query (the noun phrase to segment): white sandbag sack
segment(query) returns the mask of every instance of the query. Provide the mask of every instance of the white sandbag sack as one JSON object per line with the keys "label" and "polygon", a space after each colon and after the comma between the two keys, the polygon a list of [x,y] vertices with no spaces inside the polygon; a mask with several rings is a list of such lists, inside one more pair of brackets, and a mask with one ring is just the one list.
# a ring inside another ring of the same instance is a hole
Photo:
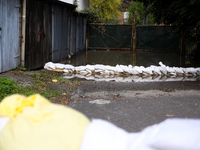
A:
{"label": "white sandbag sack", "polygon": [[134,133],[129,133],[122,129],[106,121],[98,119],[94,119],[88,126],[85,131],[80,150],[200,150],[200,119],[173,119],[168,119],[158,124],[153,125],[146,128],[140,132]]}
{"label": "white sandbag sack", "polygon": [[55,64],[53,62],[49,62],[45,64],[44,69],[51,70],[55,70],[56,68],[55,69]]}
{"label": "white sandbag sack", "polygon": [[54,64],[56,69],[65,69],[65,65],[64,64],[56,63]]}
{"label": "white sandbag sack", "polygon": [[74,71],[75,69],[76,68],[72,65],[66,64],[65,67],[65,69]]}
{"label": "white sandbag sack", "polygon": [[128,132],[124,131],[126,130],[121,129],[110,123],[109,122],[98,119],[95,119],[89,124],[85,131],[84,136],[80,150],[126,150],[126,148],[128,140]]}
{"label": "white sandbag sack", "polygon": [[160,123],[156,130],[153,133],[151,137],[151,146],[157,150],[200,150],[200,120],[194,119],[168,119],[161,123]]}
{"label": "white sandbag sack", "polygon": [[86,67],[84,66],[77,66],[79,67],[75,67],[75,70],[78,72],[87,70],[86,69]]}

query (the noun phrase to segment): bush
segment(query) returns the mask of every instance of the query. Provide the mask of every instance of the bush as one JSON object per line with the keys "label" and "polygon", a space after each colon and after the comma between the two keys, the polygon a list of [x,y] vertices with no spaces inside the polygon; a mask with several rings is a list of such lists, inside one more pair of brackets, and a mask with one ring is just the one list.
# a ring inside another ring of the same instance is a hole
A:
{"label": "bush", "polygon": [[199,50],[200,45],[199,43],[199,47],[198,45],[195,49],[192,50],[192,54],[191,61],[194,66],[198,67],[200,64],[200,59],[199,61],[200,55],[200,48]]}
{"label": "bush", "polygon": [[90,7],[88,7],[85,9],[81,11],[84,12],[88,13],[87,22],[88,23],[101,23],[101,19],[102,20],[99,12],[96,10]]}
{"label": "bush", "polygon": [[0,77],[0,92],[1,90],[0,95],[0,101],[5,97],[12,94],[16,92],[17,82],[16,82],[13,80],[9,78],[5,77]]}

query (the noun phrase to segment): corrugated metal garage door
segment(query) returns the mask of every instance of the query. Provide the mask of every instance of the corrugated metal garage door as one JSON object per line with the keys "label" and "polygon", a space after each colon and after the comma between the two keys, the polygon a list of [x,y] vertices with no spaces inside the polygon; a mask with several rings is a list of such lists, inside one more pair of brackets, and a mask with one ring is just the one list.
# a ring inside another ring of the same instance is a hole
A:
{"label": "corrugated metal garage door", "polygon": [[54,62],[58,62],[66,59],[68,54],[69,54],[70,50],[70,35],[71,23],[70,25],[72,9],[71,7],[66,7],[59,5],[55,4],[53,7],[53,35],[52,33],[53,39],[53,46],[52,61]]}
{"label": "corrugated metal garage door", "polygon": [[19,45],[19,0],[0,0],[0,45],[0,72],[3,72],[11,70],[17,68],[20,62]]}

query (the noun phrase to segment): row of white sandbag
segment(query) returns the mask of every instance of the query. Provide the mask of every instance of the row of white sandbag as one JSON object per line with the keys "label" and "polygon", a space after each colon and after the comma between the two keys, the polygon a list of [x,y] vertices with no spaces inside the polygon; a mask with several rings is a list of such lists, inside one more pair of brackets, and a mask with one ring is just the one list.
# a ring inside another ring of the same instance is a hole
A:
{"label": "row of white sandbag", "polygon": [[72,73],[77,73],[83,75],[91,74],[96,73],[103,75],[110,75],[123,73],[125,74],[136,75],[140,74],[147,75],[170,75],[174,76],[179,75],[186,75],[184,76],[194,75],[192,76],[200,75],[200,66],[199,68],[195,68],[189,67],[191,68],[173,67],[165,66],[162,62],[158,63],[161,65],[159,66],[155,66],[151,65],[150,67],[137,66],[127,65],[129,66],[123,65],[119,65],[113,66],[97,64],[98,65],[93,65],[79,66],[75,67],[71,65],[67,64],[64,64],[56,63],[49,62],[45,64],[44,68],[48,70],[54,70],[59,69],[64,70],[62,71],[69,74]]}
{"label": "row of white sandbag", "polygon": [[[99,81],[107,81],[124,82],[161,82],[178,81],[197,81],[198,79],[198,77],[177,77],[173,76],[169,77],[165,76],[155,76],[157,77],[152,76],[148,76],[144,77],[132,75],[128,76],[103,76],[95,74],[96,75],[86,76],[78,74],[73,74],[69,76],[68,74],[64,74],[63,78],[69,79],[76,78],[80,78],[88,80]],[[199,79],[200,81],[200,78]]]}

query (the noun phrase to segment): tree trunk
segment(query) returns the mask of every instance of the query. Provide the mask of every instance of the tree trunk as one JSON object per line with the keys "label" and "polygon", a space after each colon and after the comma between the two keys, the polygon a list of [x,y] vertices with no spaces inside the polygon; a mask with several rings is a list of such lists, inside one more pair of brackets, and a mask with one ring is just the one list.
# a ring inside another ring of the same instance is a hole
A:
{"label": "tree trunk", "polygon": [[148,2],[144,2],[143,5],[143,25],[148,25]]}

